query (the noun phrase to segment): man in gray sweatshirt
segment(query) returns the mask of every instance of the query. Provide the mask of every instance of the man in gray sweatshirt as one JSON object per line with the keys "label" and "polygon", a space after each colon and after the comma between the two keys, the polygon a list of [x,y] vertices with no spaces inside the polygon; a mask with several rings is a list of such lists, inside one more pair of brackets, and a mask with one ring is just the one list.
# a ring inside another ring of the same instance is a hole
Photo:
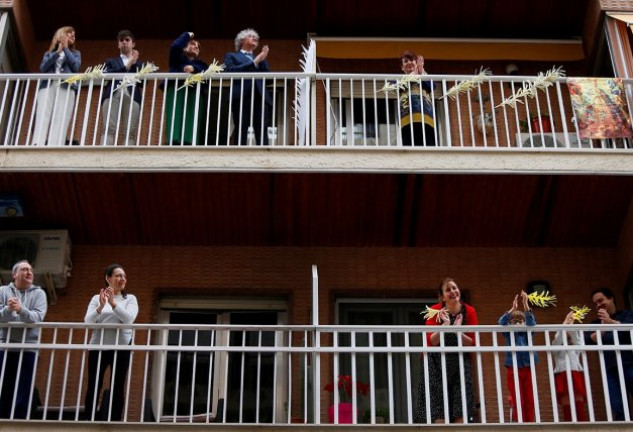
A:
{"label": "man in gray sweatshirt", "polygon": [[[37,350],[11,347],[12,343],[37,343],[39,338],[39,328],[0,327],[0,343],[6,348],[0,352],[0,418],[27,418],[34,370],[37,356]],[[13,283],[0,287],[0,323],[19,322],[28,324],[42,322],[47,311],[47,300],[45,292],[38,286],[33,285],[33,269],[27,260],[17,261],[13,267],[12,272]]]}

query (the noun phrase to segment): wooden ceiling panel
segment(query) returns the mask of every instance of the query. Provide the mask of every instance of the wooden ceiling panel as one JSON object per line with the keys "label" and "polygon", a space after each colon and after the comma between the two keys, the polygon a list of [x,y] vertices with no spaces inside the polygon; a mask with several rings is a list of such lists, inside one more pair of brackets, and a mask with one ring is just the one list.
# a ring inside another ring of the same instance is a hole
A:
{"label": "wooden ceiling panel", "polygon": [[130,176],[126,174],[98,174],[73,174],[73,184],[65,189],[65,196],[72,197],[79,203],[78,216],[80,214],[85,233],[81,243],[94,244],[118,244],[124,238],[126,244],[132,244],[139,243],[140,222],[137,209],[136,198],[130,186]]}
{"label": "wooden ceiling panel", "polygon": [[592,176],[355,174],[249,173],[6,173],[0,175],[0,193],[18,193],[24,206],[25,218],[0,218],[0,229],[69,229],[73,243],[83,244],[259,246],[406,247],[615,247],[633,195],[633,177]]}
{"label": "wooden ceiling panel", "polygon": [[507,246],[525,243],[523,228],[525,226],[538,177],[534,176],[490,176],[468,175],[460,176],[432,175],[423,177],[419,194],[421,198],[418,206],[415,210],[417,215],[413,220],[412,232],[414,239],[411,243],[416,245],[445,246]]}
{"label": "wooden ceiling panel", "polygon": [[547,246],[568,246],[601,247],[618,244],[620,230],[613,227],[621,227],[627,214],[633,193],[633,177],[602,177],[580,176],[578,177],[557,177],[556,186],[551,198],[551,214],[546,218],[551,222],[547,229]]}
{"label": "wooden ceiling panel", "polygon": [[309,32],[322,36],[387,37],[454,37],[531,38],[538,39],[575,37],[582,34],[583,19],[587,12],[588,0],[576,0],[572,8],[567,2],[546,0],[420,0],[393,0],[386,2],[368,2],[364,0],[281,0],[271,1],[243,0],[239,2],[199,0],[183,0],[172,6],[160,4],[153,0],[110,0],[74,2],[62,7],[54,0],[27,0],[33,23],[33,29],[37,40],[50,40],[55,29],[63,24],[76,26],[79,40],[111,39],[118,30],[129,27],[140,39],[172,39],[183,31],[194,31],[200,39],[232,39],[238,31],[246,27],[254,27],[268,39],[280,39],[303,40]]}
{"label": "wooden ceiling panel", "polygon": [[0,176],[0,193],[16,194],[20,199],[25,217],[17,218],[0,218],[0,229],[29,229],[35,227],[46,229],[71,228],[82,235],[85,233],[80,205],[74,192],[74,180],[72,174],[43,174],[31,173],[25,174],[5,173]]}
{"label": "wooden ceiling panel", "polygon": [[260,174],[210,174],[206,175],[186,174],[166,174],[160,175],[145,174],[134,176],[134,186],[144,242],[155,244],[176,245],[249,245],[260,246],[269,244],[269,234],[271,178]]}
{"label": "wooden ceiling panel", "polygon": [[396,217],[398,188],[396,177],[383,175],[365,175],[341,174],[337,175],[317,174],[301,175],[283,174],[274,176],[273,228],[275,244],[287,246],[298,244],[313,246],[369,246],[390,245],[393,240],[393,231]]}

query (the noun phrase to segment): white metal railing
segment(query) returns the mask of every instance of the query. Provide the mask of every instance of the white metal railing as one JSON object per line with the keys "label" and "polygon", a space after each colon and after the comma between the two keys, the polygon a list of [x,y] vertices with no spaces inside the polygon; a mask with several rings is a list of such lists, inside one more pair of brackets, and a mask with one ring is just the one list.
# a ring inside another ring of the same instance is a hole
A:
{"label": "white metal railing", "polygon": [[[121,422],[185,423],[216,422],[243,424],[336,423],[375,424],[382,421],[392,424],[431,423],[432,398],[418,396],[423,387],[425,396],[433,388],[428,379],[420,382],[420,376],[429,377],[430,359],[434,355],[443,368],[430,379],[442,380],[444,388],[458,389],[457,404],[467,423],[497,424],[510,422],[510,410],[518,411],[518,422],[525,422],[520,403],[509,404],[509,399],[518,400],[509,393],[503,364],[506,353],[539,353],[541,362],[530,360],[534,421],[539,424],[564,422],[554,376],[554,356],[561,352],[568,366],[574,350],[579,353],[583,369],[582,378],[587,388],[586,413],[575,406],[570,410],[571,420],[576,421],[586,416],[590,423],[613,421],[607,374],[614,371],[624,385],[623,371],[633,368],[630,356],[633,346],[620,340],[617,345],[557,345],[553,343],[555,332],[619,330],[618,337],[631,336],[633,325],[543,325],[527,328],[491,326],[434,327],[414,326],[248,326],[226,325],[133,325],[134,344],[126,346],[92,345],[88,342],[92,327],[122,329],[116,325],[91,325],[68,323],[45,323],[27,326],[41,328],[39,343],[9,343],[2,348],[18,357],[17,365],[11,366],[5,354],[0,365],[0,380],[3,384],[0,400],[9,395],[12,417],[16,417],[15,389],[3,385],[20,374],[25,351],[37,351],[38,357],[29,394],[31,421],[86,420],[86,384],[88,380],[88,358],[91,352],[105,362],[106,351],[117,350],[118,355],[131,353],[126,383],[121,393],[107,391],[94,413],[94,420],[106,421],[117,417],[115,399],[121,397]],[[501,332],[529,331],[530,346],[506,346]],[[473,332],[477,346],[450,345],[449,336],[462,331]],[[441,332],[440,346],[428,346],[425,333]],[[444,393],[438,409],[447,409],[455,394]],[[466,362],[472,363],[473,403],[469,398],[469,369]],[[624,418],[628,422],[632,415],[625,403]],[[8,324],[12,331],[19,331],[20,325]],[[615,369],[606,369],[612,362],[615,351]],[[573,383],[571,373],[565,377],[568,384]],[[572,401],[575,395],[570,389],[568,396]]]}
{"label": "white metal railing", "polygon": [[[31,74],[0,74],[0,146],[32,146],[57,145],[99,146],[105,144],[124,146],[175,146],[181,144],[196,144],[201,146],[254,145],[302,146],[313,145],[369,147],[397,147],[403,145],[403,133],[413,134],[410,129],[401,131],[399,94],[380,90],[387,84],[394,84],[402,75],[270,73],[249,74],[221,73],[204,82],[185,87],[186,74],[155,73],[136,77],[139,84],[116,89],[121,80],[130,83],[130,75],[106,74],[105,78],[81,82],[77,92],[65,91],[65,85],[59,85],[71,75]],[[479,86],[454,98],[443,97],[456,84],[469,80],[473,76],[429,75],[423,78],[431,100],[431,114],[435,127],[426,131],[416,143],[423,147],[433,143],[440,148],[472,148],[560,150],[591,150],[632,147],[629,138],[605,139],[581,138],[564,77],[532,99],[523,98],[515,109],[499,104],[518,90],[524,81],[533,77],[488,77]],[[247,98],[239,97],[241,86],[256,87],[259,81],[267,89],[264,95],[252,91]],[[423,95],[418,87],[408,87],[404,92],[409,99]],[[624,80],[627,100],[630,107],[631,81]],[[36,115],[38,108],[49,104],[50,114]],[[405,106],[404,113],[413,114],[413,107]],[[60,120],[48,123],[40,121],[51,117]],[[40,94],[41,86],[51,90]],[[176,98],[169,89],[179,91]],[[68,123],[67,129],[58,125]]]}
{"label": "white metal railing", "polygon": [[[456,85],[474,77],[470,76],[431,75],[423,77],[424,88],[408,84],[403,91],[381,91],[386,85],[395,84],[403,75],[319,74],[317,80],[325,95],[327,115],[325,122],[326,140],[328,145],[375,147],[388,146],[401,146],[403,142],[400,117],[400,109],[406,117],[415,114],[414,108],[409,104],[402,104],[399,100],[404,94],[408,100],[412,97],[423,97],[425,92],[432,100],[431,108],[435,126],[431,131],[427,130],[415,145],[428,146],[432,142],[441,147],[458,147],[524,149],[538,148],[579,149],[608,148],[631,148],[630,139],[593,139],[581,138],[566,83],[566,79],[558,79],[553,86],[537,92],[534,99],[523,97],[515,108],[500,103],[515,94],[530,77],[489,77],[470,91],[460,93],[454,98],[444,96]],[[632,82],[624,80],[628,91]],[[629,137],[633,131],[628,130]],[[632,102],[628,99],[629,108]]]}
{"label": "white metal railing", "polygon": [[[133,146],[170,146],[190,144],[208,146],[220,146],[240,143],[244,145],[295,145],[299,131],[295,127],[293,102],[296,96],[297,80],[302,74],[219,74],[203,82],[185,86],[187,74],[161,74],[155,73],[135,77],[138,84],[119,86],[122,80],[124,84],[133,81],[130,74],[106,74],[103,79],[92,79],[81,82],[77,91],[68,91],[64,82],[73,75],[27,74],[0,75],[0,146],[25,145],[30,146],[61,145],[95,146],[106,145]],[[265,96],[254,91],[246,98],[239,97],[242,87],[259,87],[266,88]],[[50,105],[50,114],[37,116],[38,106]],[[67,122],[67,129],[62,131],[51,118]],[[235,127],[242,122],[243,128]]]}

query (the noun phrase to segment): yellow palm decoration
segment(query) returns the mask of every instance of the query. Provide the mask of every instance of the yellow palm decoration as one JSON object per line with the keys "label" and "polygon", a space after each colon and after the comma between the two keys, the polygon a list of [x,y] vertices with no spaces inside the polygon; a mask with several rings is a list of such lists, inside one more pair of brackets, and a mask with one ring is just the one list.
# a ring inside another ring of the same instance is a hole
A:
{"label": "yellow palm decoration", "polygon": [[582,307],[572,306],[570,308],[573,312],[573,317],[574,321],[579,321],[577,322],[582,323],[586,316],[591,310],[591,309],[584,305]]}
{"label": "yellow palm decoration", "polygon": [[536,291],[528,295],[528,299],[531,304],[543,308],[547,307],[551,305],[556,306],[556,302],[557,300],[555,295],[549,295],[549,291],[545,291],[539,292]]}
{"label": "yellow palm decoration", "polygon": [[88,67],[84,73],[72,76],[63,81],[63,83],[72,84],[93,79],[103,78],[103,73],[105,69],[105,64],[101,64],[93,67]]}
{"label": "yellow palm decoration", "polygon": [[424,319],[428,320],[429,319],[435,318],[438,323],[440,319],[439,314],[440,310],[431,308],[427,305],[424,311],[420,312],[420,314],[424,314]]}
{"label": "yellow palm decoration", "polygon": [[208,68],[206,71],[191,75],[188,77],[186,79],[183,86],[178,89],[179,90],[184,87],[187,87],[195,84],[202,83],[212,76],[219,73],[223,71],[225,67],[223,64],[220,64],[214,59],[212,64]]}

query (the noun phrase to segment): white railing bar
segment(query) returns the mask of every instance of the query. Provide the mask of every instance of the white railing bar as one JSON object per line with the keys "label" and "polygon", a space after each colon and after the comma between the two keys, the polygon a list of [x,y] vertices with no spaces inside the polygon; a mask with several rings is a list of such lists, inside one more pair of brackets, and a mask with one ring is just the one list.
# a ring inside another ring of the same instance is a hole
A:
{"label": "white railing bar", "polygon": [[[407,384],[406,390],[407,412],[407,417],[408,423],[413,423],[413,403],[412,386]],[[406,353],[405,357],[405,383],[412,383],[411,368],[411,355]],[[408,348],[410,336],[409,332],[405,332],[404,337],[404,346]],[[390,412],[390,422],[393,422],[393,416]]]}
{"label": "white railing bar", "polygon": [[[483,373],[482,357],[480,352],[476,352],[476,362],[478,382],[479,397],[480,409],[480,419],[481,423],[486,424],[486,408]],[[479,333],[475,333],[475,345],[479,346],[481,341]]]}

